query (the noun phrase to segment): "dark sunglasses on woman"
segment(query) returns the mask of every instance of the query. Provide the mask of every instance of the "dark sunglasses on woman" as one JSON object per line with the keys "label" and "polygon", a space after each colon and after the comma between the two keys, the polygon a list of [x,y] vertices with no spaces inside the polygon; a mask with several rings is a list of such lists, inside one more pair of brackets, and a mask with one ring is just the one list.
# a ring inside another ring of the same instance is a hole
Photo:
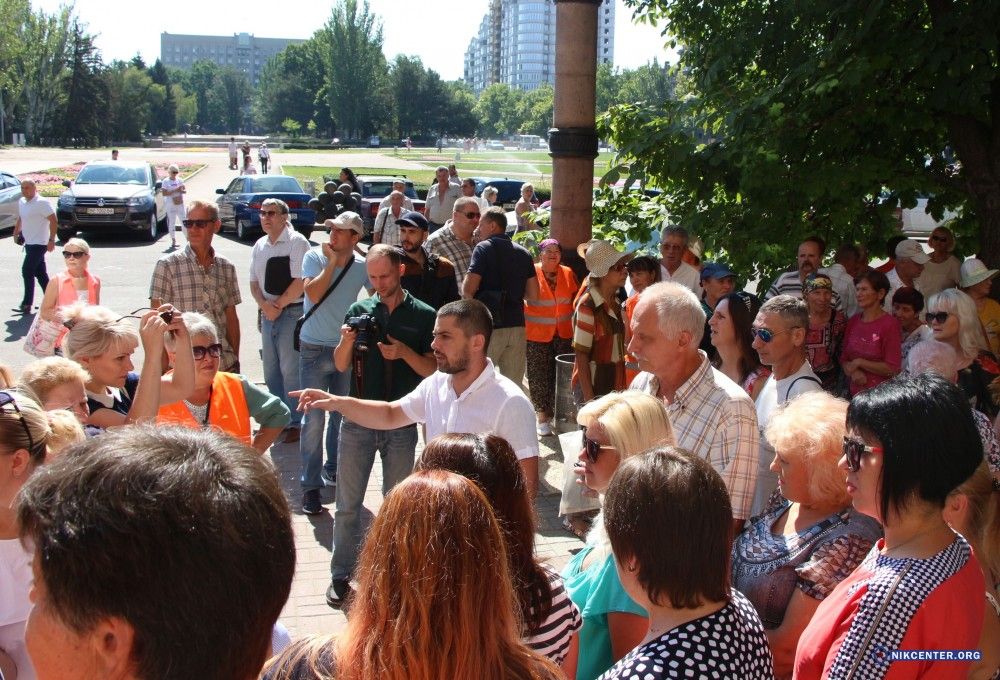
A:
{"label": "dark sunglasses on woman", "polygon": [[196,345],[192,346],[192,352],[195,360],[201,360],[205,358],[206,354],[214,358],[220,358],[222,351],[222,347],[221,343],[215,343],[208,346],[204,346]]}
{"label": "dark sunglasses on woman", "polygon": [[857,472],[860,468],[861,456],[868,454],[882,454],[883,450],[881,447],[869,446],[859,439],[845,436],[843,440],[843,454],[846,460],[848,469],[852,472]]}

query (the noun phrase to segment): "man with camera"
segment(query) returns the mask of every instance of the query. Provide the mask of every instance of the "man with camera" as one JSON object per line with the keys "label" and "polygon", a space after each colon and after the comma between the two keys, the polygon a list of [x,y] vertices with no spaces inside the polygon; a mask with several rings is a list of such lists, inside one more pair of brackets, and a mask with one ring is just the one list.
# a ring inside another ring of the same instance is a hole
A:
{"label": "man with camera", "polygon": [[[372,297],[352,304],[340,332],[341,339],[333,355],[337,371],[352,373],[350,395],[355,398],[388,403],[407,395],[437,369],[431,346],[436,315],[434,310],[405,291],[399,284],[404,265],[400,250],[385,244],[375,244],[368,250],[365,266],[375,292]],[[366,489],[377,451],[381,453],[384,494],[412,471],[418,435],[416,425],[412,422],[390,429],[366,427],[345,415],[340,428],[341,454],[338,459],[336,506],[334,521],[332,580],[326,599],[331,606],[338,606],[349,591],[348,583],[357,561],[360,539],[360,516]]]}

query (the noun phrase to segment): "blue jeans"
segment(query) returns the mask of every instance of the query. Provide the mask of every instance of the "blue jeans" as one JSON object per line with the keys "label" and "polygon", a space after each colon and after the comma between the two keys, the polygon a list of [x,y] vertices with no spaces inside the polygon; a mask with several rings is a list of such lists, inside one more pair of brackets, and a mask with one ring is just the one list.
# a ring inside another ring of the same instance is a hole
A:
{"label": "blue jeans", "polygon": [[22,268],[22,274],[24,285],[24,295],[22,301],[22,306],[29,307],[33,305],[34,297],[34,286],[36,279],[44,294],[49,281],[47,273],[45,258],[47,251],[47,245],[24,245],[25,253]]}
{"label": "blue jeans", "polygon": [[[340,414],[331,412],[327,426],[327,412],[317,409],[309,412],[303,416],[300,438],[301,474],[300,481],[303,489],[319,489],[325,486],[320,475],[323,466],[331,477],[336,474],[338,454],[338,440],[341,418]],[[317,388],[335,395],[346,396],[349,391],[350,372],[340,372],[335,369],[333,359],[334,346],[316,345],[301,342],[299,357],[299,384],[301,389]],[[325,467],[323,457],[324,427],[326,427],[326,460]]]}
{"label": "blue jeans", "polygon": [[297,409],[297,399],[289,397],[288,392],[299,390],[299,357],[293,346],[293,338],[295,323],[302,313],[302,304],[288,306],[283,309],[275,321],[268,320],[265,316],[261,316],[262,350],[262,358],[265,383],[270,393],[283,399],[291,411],[290,427],[299,427],[302,419],[302,414]]}
{"label": "blue jeans", "polygon": [[361,539],[360,515],[368,482],[374,462],[376,451],[381,453],[383,476],[382,492],[383,496],[412,472],[417,441],[417,429],[415,424],[392,430],[381,431],[363,427],[345,419],[341,425],[340,439],[343,452],[338,461],[337,487],[333,539],[334,544],[331,570],[333,579],[350,579],[357,561]]}

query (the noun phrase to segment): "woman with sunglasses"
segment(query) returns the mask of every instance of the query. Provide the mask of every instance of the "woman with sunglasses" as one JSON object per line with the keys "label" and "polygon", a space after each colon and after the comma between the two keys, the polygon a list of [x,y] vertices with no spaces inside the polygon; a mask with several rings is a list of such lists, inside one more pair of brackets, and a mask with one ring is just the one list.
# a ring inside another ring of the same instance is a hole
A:
{"label": "woman with sunglasses", "polygon": [[561,666],[568,678],[575,678],[578,646],[578,630],[582,624],[579,610],[569,597],[559,574],[536,558],[534,541],[535,519],[522,472],[512,448],[502,437],[490,434],[445,434],[434,438],[424,449],[415,467],[415,471],[444,470],[461,475],[475,482],[489,501],[503,532],[522,626],[522,638],[528,646]]}
{"label": "woman with sunglasses", "polygon": [[[101,280],[95,275],[90,273],[87,268],[90,260],[90,248],[88,243],[80,238],[71,238],[64,245],[62,254],[66,264],[66,270],[54,276],[46,287],[39,313],[42,319],[59,323],[64,321],[61,315],[62,310],[76,303],[100,305]],[[67,330],[63,329],[56,341],[55,347],[60,349]]]}
{"label": "woman with sunglasses", "polygon": [[[609,540],[604,528],[603,516],[599,514],[587,538],[585,547],[572,558],[562,572],[567,591],[583,615],[576,675],[577,680],[593,680],[638,644],[649,629],[646,612],[627,595],[617,574]],[[584,484],[602,497],[621,461],[655,446],[675,443],[674,433],[662,404],[656,397],[632,390],[606,395],[584,405],[576,417],[582,428],[582,447],[577,468]]]}
{"label": "woman with sunglasses", "polygon": [[[66,356],[81,365],[91,375],[86,387],[89,415],[87,424],[104,429],[154,418],[161,403],[170,403],[189,395],[194,388],[194,361],[190,351],[190,337],[178,311],[169,304],[138,316],[134,313],[121,317],[105,307],[75,305],[64,311],[65,323],[69,329],[64,345]],[[183,351],[179,353],[176,370],[171,374],[163,376],[161,364],[165,335],[169,331]],[[135,373],[131,357],[141,341],[143,348],[143,365],[140,373]],[[139,331],[135,329],[133,318],[139,320]]]}
{"label": "woman with sunglasses", "polygon": [[747,597],[761,616],[774,662],[774,674],[779,677],[790,677],[798,639],[820,602],[855,569],[882,533],[877,522],[853,509],[839,465],[845,428],[847,402],[819,390],[796,397],[781,407],[768,420],[765,436],[775,453],[769,469],[778,476],[779,501],[757,517],[737,536],[732,551],[732,586]]}
{"label": "woman with sunglasses", "polygon": [[[743,291],[726,294],[718,301],[712,314],[708,321],[711,342],[719,356],[714,366],[743,388],[754,401],[771,373],[770,367],[761,364],[759,356],[752,346],[754,339],[752,325],[761,305],[757,297]],[[764,341],[769,342],[771,337],[765,337]]]}
{"label": "woman with sunglasses", "polygon": [[995,384],[1000,374],[1000,367],[995,356],[990,352],[988,343],[976,310],[975,302],[965,293],[956,289],[947,289],[931,297],[928,302],[927,320],[935,339],[952,346],[958,356],[958,383],[974,408],[982,412],[992,419],[997,416],[998,406],[994,391]]}
{"label": "woman with sunglasses", "polygon": [[803,287],[803,298],[809,310],[809,327],[806,334],[805,343],[808,360],[814,372],[821,382],[823,389],[832,394],[838,394],[842,388],[841,383],[843,375],[839,360],[840,351],[847,323],[844,313],[832,306],[833,282],[828,275],[816,271],[807,275]]}
{"label": "woman with sunglasses", "polygon": [[886,275],[874,270],[863,273],[856,286],[858,304],[860,311],[850,318],[846,326],[840,357],[840,362],[848,382],[848,391],[852,397],[862,391],[878,385],[899,372],[901,367],[901,333],[898,321],[883,309],[884,300],[890,289],[890,284]]}
{"label": "woman with sunglasses", "polygon": [[972,475],[983,460],[983,448],[967,400],[957,387],[938,375],[897,376],[855,396],[848,408],[842,460],[854,509],[878,520],[885,533],[860,565],[823,600],[799,641],[795,661],[795,678],[876,678],[897,676],[911,678],[966,678],[970,662],[929,660],[896,661],[891,654],[897,650],[971,650],[979,643],[985,607],[983,574],[968,542],[949,527],[941,514],[949,495]]}
{"label": "woman with sunglasses", "polygon": [[960,270],[961,262],[953,253],[955,246],[955,239],[953,234],[947,227],[939,226],[934,229],[928,239],[928,244],[932,249],[929,261],[925,264],[922,272],[916,280],[917,285],[926,298],[943,290],[960,286],[961,276]]}
{"label": "woman with sunglasses", "polygon": [[[214,323],[201,313],[187,312],[181,316],[191,338],[191,350],[195,363],[195,388],[186,398],[161,405],[157,415],[157,423],[179,425],[193,428],[210,427],[218,429],[251,446],[262,454],[267,450],[290,421],[290,410],[281,399],[252,383],[245,376],[219,371],[222,348]],[[175,364],[182,349],[173,338],[167,336],[166,347],[171,366]],[[251,417],[259,424],[260,428],[256,435],[252,434]]]}
{"label": "woman with sunglasses", "polygon": [[25,624],[32,606],[29,600],[29,591],[32,581],[32,552],[20,541],[15,506],[16,496],[31,474],[45,462],[51,432],[46,415],[36,403],[24,395],[10,390],[0,391],[0,670],[6,663],[13,664],[16,670],[14,677],[32,678],[34,674],[24,643]]}

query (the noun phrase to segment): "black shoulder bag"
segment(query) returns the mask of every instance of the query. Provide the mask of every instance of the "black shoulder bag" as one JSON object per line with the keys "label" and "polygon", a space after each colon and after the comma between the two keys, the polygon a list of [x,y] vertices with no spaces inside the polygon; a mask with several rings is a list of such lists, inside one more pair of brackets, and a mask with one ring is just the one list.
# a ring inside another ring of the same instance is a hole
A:
{"label": "black shoulder bag", "polygon": [[293,347],[295,351],[300,351],[300,338],[301,330],[304,324],[308,319],[330,295],[341,281],[348,271],[354,262],[353,254],[350,260],[319,301],[314,305],[301,317],[296,322],[293,335]]}

